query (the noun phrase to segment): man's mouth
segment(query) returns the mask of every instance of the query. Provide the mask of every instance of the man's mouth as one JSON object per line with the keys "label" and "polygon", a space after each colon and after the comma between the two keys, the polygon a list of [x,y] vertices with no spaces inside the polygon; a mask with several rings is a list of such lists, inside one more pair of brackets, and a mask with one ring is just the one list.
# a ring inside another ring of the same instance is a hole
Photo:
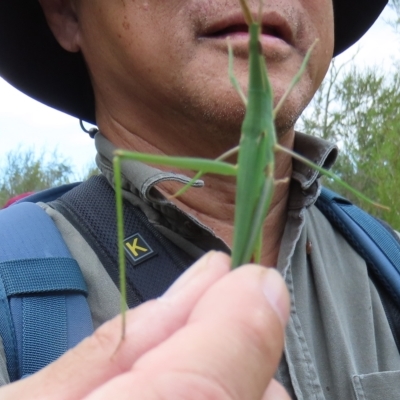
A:
{"label": "man's mouth", "polygon": [[[237,25],[231,26],[215,32],[206,36],[213,37],[218,38],[216,37],[224,38],[236,35],[247,34],[249,30],[247,24],[241,24]],[[262,35],[266,35],[275,37],[280,39],[286,41],[285,37],[286,36],[282,34],[281,30],[276,27],[270,26],[263,26],[261,32]]]}
{"label": "man's mouth", "polygon": [[218,38],[216,37],[224,38],[237,34],[243,34],[248,33],[248,26],[245,24],[240,24],[236,25],[233,25],[217,31],[207,35],[209,37],[213,37]]}
{"label": "man's mouth", "polygon": [[[248,27],[242,15],[238,14],[225,19],[212,23],[208,28],[203,36],[208,38],[223,39],[229,37],[235,38],[235,36],[242,36],[248,34]],[[279,39],[290,45],[293,45],[293,33],[287,21],[277,13],[267,13],[262,17],[261,41],[263,36],[273,37],[274,38]]]}

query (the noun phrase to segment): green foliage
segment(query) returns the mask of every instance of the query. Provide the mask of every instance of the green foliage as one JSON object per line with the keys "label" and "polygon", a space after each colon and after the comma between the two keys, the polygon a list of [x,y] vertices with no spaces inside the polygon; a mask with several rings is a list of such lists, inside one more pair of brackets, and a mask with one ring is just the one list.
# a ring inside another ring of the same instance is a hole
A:
{"label": "green foliage", "polygon": [[74,174],[74,181],[85,181],[89,179],[91,177],[100,174],[100,171],[97,166],[94,162],[89,163],[83,167],[83,169],[80,173],[76,174]]}
{"label": "green foliage", "polygon": [[393,20],[391,21],[387,21],[396,29],[396,31],[399,26],[400,20],[400,0],[390,0],[389,3],[389,7],[395,12],[396,16],[397,17]]}
{"label": "green foliage", "polygon": [[[400,196],[400,73],[396,72],[391,75],[377,69],[368,69],[358,70],[354,67],[345,70],[340,70],[333,64],[329,74],[315,97],[312,110],[304,115],[302,120],[304,133],[312,134],[337,143],[341,149],[339,159],[332,170],[353,187],[375,201],[390,207],[391,211],[387,212],[362,203],[362,208],[374,215],[386,220],[396,229],[400,229],[400,217],[398,200]],[[333,183],[325,180],[324,184],[338,192],[344,192]],[[356,203],[360,203],[351,194],[342,193],[348,198]]]}
{"label": "green foliage", "polygon": [[0,208],[5,204],[8,199],[22,193],[34,191],[34,192],[62,184],[69,183],[72,175],[72,167],[65,159],[61,159],[56,151],[51,152],[51,156],[43,151],[37,155],[33,149],[24,150],[18,149],[8,153],[6,157],[0,163]]}
{"label": "green foliage", "polygon": [[81,180],[86,180],[93,176],[95,176],[99,174],[100,172],[96,165],[94,164],[90,164],[87,169],[87,171],[84,175],[84,178]]}

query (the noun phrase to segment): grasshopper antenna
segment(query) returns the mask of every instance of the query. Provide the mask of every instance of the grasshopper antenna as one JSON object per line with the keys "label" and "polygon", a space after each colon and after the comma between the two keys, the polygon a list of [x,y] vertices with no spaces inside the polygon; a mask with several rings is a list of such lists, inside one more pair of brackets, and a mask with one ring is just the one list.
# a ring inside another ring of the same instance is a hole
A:
{"label": "grasshopper antenna", "polygon": [[261,29],[262,26],[262,16],[263,4],[264,6],[263,0],[260,0],[259,3],[258,16],[257,21],[260,27],[261,30],[262,28]]}
{"label": "grasshopper antenna", "polygon": [[244,16],[246,22],[249,26],[254,23],[254,20],[251,14],[248,4],[246,0],[240,0],[240,3]]}

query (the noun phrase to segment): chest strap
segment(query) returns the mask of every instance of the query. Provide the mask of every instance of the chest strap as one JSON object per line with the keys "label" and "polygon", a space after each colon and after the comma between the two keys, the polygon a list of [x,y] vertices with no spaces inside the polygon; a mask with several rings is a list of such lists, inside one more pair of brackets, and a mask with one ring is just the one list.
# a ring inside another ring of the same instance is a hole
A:
{"label": "chest strap", "polygon": [[[196,261],[172,243],[155,229],[141,210],[124,201],[125,250],[127,255],[127,287],[128,307],[134,307],[148,300],[161,296],[189,265]],[[99,175],[92,178],[71,190],[50,205],[64,215],[80,233],[91,246],[117,287],[119,287],[117,231],[115,201],[115,193],[104,176]]]}

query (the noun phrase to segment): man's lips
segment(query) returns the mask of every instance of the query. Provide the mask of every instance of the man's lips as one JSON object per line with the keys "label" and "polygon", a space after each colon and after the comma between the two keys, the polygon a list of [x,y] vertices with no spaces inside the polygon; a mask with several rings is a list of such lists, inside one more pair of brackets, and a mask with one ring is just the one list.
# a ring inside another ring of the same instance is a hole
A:
{"label": "man's lips", "polygon": [[[202,36],[208,38],[219,38],[234,37],[237,35],[243,35],[248,33],[248,27],[245,22],[243,15],[240,13],[211,23]],[[290,45],[293,45],[294,37],[292,30],[288,22],[279,14],[275,12],[272,12],[263,14],[261,23],[262,25],[261,34],[279,39]]]}

